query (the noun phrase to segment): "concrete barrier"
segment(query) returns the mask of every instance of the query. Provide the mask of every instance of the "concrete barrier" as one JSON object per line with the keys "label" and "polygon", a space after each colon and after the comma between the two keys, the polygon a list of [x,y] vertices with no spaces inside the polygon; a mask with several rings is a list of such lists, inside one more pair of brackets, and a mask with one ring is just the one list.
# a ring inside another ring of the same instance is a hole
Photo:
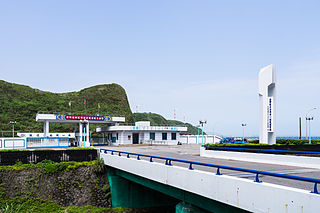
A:
{"label": "concrete barrier", "polygon": [[295,166],[300,167],[320,169],[320,158],[318,157],[295,156],[287,155],[268,154],[258,153],[236,152],[229,151],[207,150],[206,151],[204,147],[200,147],[200,156],[205,157],[217,158],[222,159],[235,160],[251,162],[264,163],[282,165]]}
{"label": "concrete barrier", "polygon": [[184,190],[214,200],[236,207],[252,212],[265,212],[274,213],[284,212],[282,213],[318,212],[318,208],[320,200],[320,195],[312,193],[310,191],[272,184],[263,182],[257,183],[252,180],[224,175],[217,175],[213,173],[197,170],[190,170],[186,168],[175,166],[168,166],[163,163],[151,162],[143,160],[137,160],[137,158],[100,153],[101,158],[103,158],[106,165],[164,184]]}

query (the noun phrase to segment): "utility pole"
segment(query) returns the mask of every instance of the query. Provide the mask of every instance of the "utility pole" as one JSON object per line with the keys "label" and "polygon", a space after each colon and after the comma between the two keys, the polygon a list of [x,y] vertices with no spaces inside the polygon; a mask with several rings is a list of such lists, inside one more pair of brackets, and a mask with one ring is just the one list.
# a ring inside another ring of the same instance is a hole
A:
{"label": "utility pole", "polygon": [[313,117],[308,117],[305,119],[309,121],[309,144],[311,144],[311,132],[310,134],[311,128],[311,120],[313,120]]}
{"label": "utility pole", "polygon": [[[315,106],[314,108],[310,109],[306,114],[305,119],[306,117],[306,140],[308,137],[308,118],[311,118],[308,116],[310,112],[317,109]],[[310,125],[310,122],[309,123]]]}
{"label": "utility pole", "polygon": [[244,131],[246,130],[244,130],[247,124],[246,123],[242,123],[241,125],[243,128],[243,138],[242,142],[244,143]]}

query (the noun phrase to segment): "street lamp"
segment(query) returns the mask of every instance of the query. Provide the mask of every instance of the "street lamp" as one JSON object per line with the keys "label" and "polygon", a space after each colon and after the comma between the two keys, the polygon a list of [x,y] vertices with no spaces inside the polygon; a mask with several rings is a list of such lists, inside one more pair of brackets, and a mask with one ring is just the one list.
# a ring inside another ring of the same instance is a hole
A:
{"label": "street lamp", "polygon": [[207,123],[207,121],[205,120],[200,120],[199,123],[201,125],[202,129],[202,147],[203,145],[203,125]]}
{"label": "street lamp", "polygon": [[309,122],[309,144],[311,144],[311,136],[310,129],[311,131],[311,127],[310,123],[311,125],[311,120],[313,120],[313,117],[306,117],[306,120],[310,121]]}
{"label": "street lamp", "polygon": [[[306,116],[306,140],[308,137],[308,119],[309,121],[309,126],[310,124],[310,119],[312,116],[310,118],[309,114],[310,112],[317,109],[316,107],[315,107],[311,109],[307,112],[305,118]],[[309,135],[310,133],[310,126],[309,128]],[[313,118],[312,119],[313,121]]]}
{"label": "street lamp", "polygon": [[14,148],[14,126],[16,123],[16,121],[10,121],[10,124],[12,124],[12,128],[13,142],[13,150]]}
{"label": "street lamp", "polygon": [[241,125],[243,128],[243,138],[242,142],[244,143],[244,135],[245,127],[248,125],[246,123],[242,123]]}

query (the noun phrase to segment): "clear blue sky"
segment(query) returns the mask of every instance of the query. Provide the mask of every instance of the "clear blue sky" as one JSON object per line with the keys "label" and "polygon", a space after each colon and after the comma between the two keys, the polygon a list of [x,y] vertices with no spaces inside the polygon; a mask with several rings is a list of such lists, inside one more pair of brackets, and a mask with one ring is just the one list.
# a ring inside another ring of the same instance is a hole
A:
{"label": "clear blue sky", "polygon": [[[312,107],[320,107],[320,12],[320,1],[212,1],[163,0],[159,1],[140,0],[106,1],[26,1],[0,1],[0,79],[26,85],[43,90],[54,92],[77,91],[88,86],[116,82],[126,89],[132,110],[135,111],[138,104],[138,111],[156,112],[172,120],[174,108],[178,119],[197,124],[199,119],[208,119],[205,131],[226,135],[242,135],[241,122],[247,122],[246,135],[258,135],[258,107],[257,78],[260,67],[273,63],[276,67],[278,88],[277,104],[277,132],[279,136],[298,135],[298,117],[303,115]],[[320,135],[320,109],[314,112],[315,118],[312,125],[312,135]]]}

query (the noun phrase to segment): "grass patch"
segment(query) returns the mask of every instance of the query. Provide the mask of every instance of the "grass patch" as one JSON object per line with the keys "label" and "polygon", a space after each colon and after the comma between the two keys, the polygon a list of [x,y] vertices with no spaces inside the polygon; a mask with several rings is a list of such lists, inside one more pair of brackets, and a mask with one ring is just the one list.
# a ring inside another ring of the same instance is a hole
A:
{"label": "grass patch", "polygon": [[66,150],[96,150],[93,148],[69,148]]}
{"label": "grass patch", "polygon": [[99,172],[103,170],[105,164],[101,165],[102,164],[101,160],[97,160],[80,162],[76,162],[72,161],[68,162],[59,162],[61,163],[54,162],[50,160],[45,160],[36,164],[32,163],[26,164],[22,164],[21,162],[17,162],[17,163],[11,166],[0,166],[0,170],[2,169],[19,171],[20,170],[32,168],[43,168],[45,173],[51,174],[59,172],[68,171],[74,170],[75,169],[81,166],[93,166],[96,172]]}
{"label": "grass patch", "polygon": [[268,144],[264,144],[250,143],[234,144],[236,143],[225,143],[221,144],[206,144],[203,146],[214,147],[234,147],[249,146],[258,146],[263,145],[268,146]]}
{"label": "grass patch", "polygon": [[115,212],[119,212],[119,213],[129,210],[126,208],[117,208],[113,209],[109,208],[89,206],[80,206],[82,207],[76,206],[62,207],[51,201],[47,201],[37,198],[33,198],[15,198],[11,200],[0,200],[0,212],[3,213],[45,213],[43,212],[50,213],[64,213],[68,212],[69,213],[96,213]]}

